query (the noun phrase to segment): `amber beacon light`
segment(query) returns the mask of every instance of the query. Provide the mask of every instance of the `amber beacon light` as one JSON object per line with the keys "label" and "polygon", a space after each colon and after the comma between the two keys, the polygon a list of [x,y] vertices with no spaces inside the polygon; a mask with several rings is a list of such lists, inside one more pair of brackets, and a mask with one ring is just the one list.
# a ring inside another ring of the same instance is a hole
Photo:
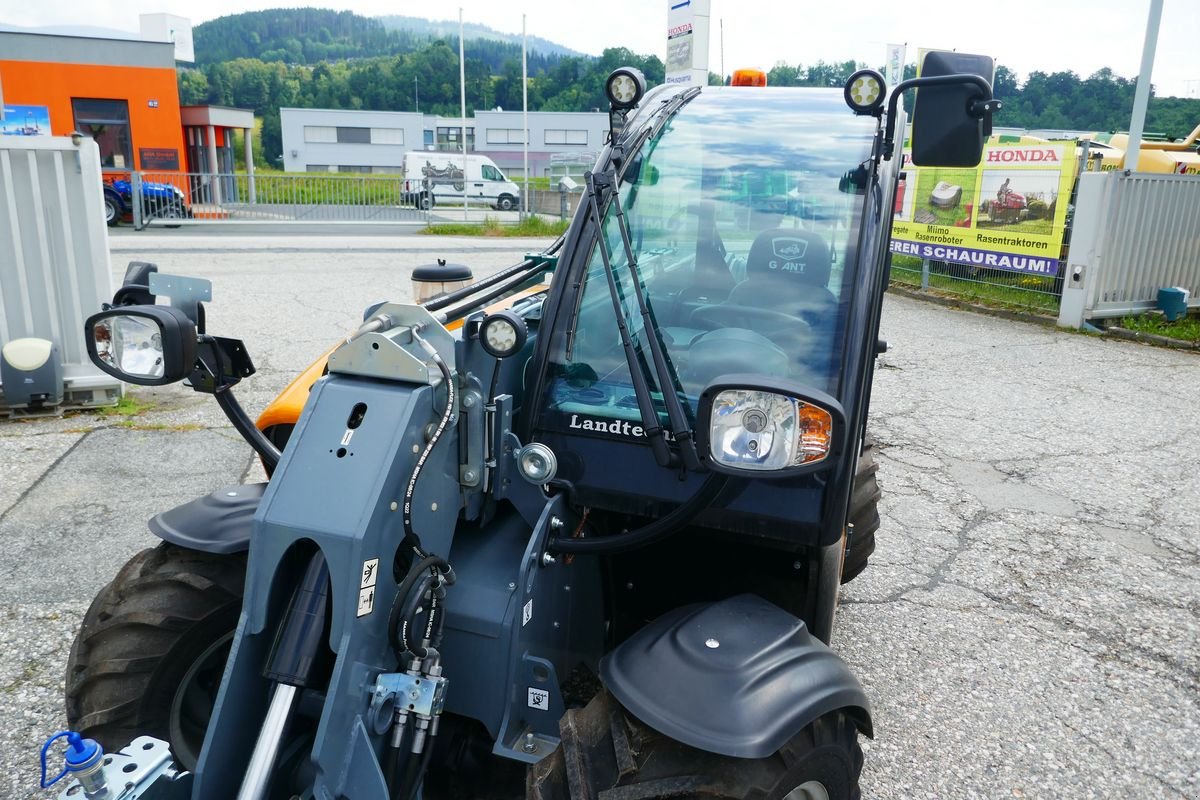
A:
{"label": "amber beacon light", "polygon": [[731,86],[742,86],[763,87],[767,87],[767,73],[761,70],[747,69],[734,70],[731,81]]}

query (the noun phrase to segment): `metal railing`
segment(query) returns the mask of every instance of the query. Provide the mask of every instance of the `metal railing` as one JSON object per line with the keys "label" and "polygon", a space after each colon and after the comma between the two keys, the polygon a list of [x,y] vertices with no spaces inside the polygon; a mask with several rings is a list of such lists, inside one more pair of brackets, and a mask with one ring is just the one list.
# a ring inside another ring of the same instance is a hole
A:
{"label": "metal railing", "polygon": [[416,198],[405,193],[403,177],[397,176],[347,175],[314,173],[264,174],[229,173],[219,174],[167,172],[134,172],[131,179],[132,197],[141,197],[141,203],[130,202],[136,227],[209,222],[328,222],[423,224],[428,223],[428,213],[417,207]]}
{"label": "metal railing", "polygon": [[931,290],[955,295],[966,301],[1007,307],[1035,313],[1052,313],[1058,309],[1063,287],[1062,269],[1057,276],[1038,275],[894,255],[891,270],[891,279],[894,284],[924,291]]}
{"label": "metal railing", "polygon": [[1200,180],[1197,176],[1114,172],[1086,174],[1080,177],[1076,211],[1080,221],[1067,267],[1067,283],[1059,316],[1059,325],[1081,328],[1086,320],[1119,317],[1143,312],[1156,307],[1159,288],[1181,287],[1190,291],[1189,307],[1200,307]]}

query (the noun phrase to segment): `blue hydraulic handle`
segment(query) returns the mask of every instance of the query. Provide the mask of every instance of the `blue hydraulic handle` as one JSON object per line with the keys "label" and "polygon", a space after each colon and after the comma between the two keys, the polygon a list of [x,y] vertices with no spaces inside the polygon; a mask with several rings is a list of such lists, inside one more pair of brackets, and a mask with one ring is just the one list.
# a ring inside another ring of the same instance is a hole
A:
{"label": "blue hydraulic handle", "polygon": [[[42,746],[40,755],[41,771],[40,788],[48,788],[72,772],[78,772],[92,766],[103,757],[104,753],[100,745],[92,739],[85,739],[78,733],[71,731],[63,731],[52,736]],[[68,746],[64,757],[65,765],[62,771],[52,779],[47,782],[47,754],[53,743],[62,738],[68,739]]]}

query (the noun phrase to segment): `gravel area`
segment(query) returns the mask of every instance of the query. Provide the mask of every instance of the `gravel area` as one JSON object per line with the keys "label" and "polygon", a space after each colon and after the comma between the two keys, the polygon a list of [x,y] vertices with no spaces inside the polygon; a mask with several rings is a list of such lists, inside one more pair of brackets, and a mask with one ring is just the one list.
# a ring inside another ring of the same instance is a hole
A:
{"label": "gravel area", "polygon": [[[1200,360],[1196,355],[1058,331],[892,297],[885,301],[883,335],[891,344],[876,373],[872,419],[884,496],[877,551],[865,573],[843,590],[834,643],[873,698],[877,739],[866,744],[865,798],[1200,798],[1200,473],[1194,466],[1200,439]],[[0,615],[0,798],[37,797],[37,746],[62,726],[62,674],[75,631],[90,599],[130,555],[154,543],[144,521],[158,511],[224,485],[258,478],[257,464],[210,399],[178,386],[133,391],[144,411],[126,419],[79,413],[58,419],[0,423]],[[260,372],[240,387],[239,398],[253,414],[319,353],[355,325],[364,306],[379,300],[408,298],[408,272],[438,255],[472,266],[480,277],[511,263],[541,243],[390,237],[315,237],[192,236],[180,231],[113,238],[115,281],[129,259],[155,260],[162,270],[211,278],[210,331],[244,338]]]}

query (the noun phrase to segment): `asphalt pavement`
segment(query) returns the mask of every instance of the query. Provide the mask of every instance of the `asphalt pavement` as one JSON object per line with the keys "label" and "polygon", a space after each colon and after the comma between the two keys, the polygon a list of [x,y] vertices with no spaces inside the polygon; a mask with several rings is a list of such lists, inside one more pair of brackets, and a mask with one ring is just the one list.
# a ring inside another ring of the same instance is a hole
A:
{"label": "asphalt pavement", "polygon": [[[866,745],[864,798],[1200,798],[1200,471],[1194,465],[1200,439],[1200,359],[1192,354],[1085,336],[890,297],[885,301],[883,335],[891,343],[877,373],[872,418],[884,495],[877,551],[865,573],[843,590],[833,644],[865,685],[874,705],[876,740]],[[62,726],[62,682],[70,644],[89,600],[132,554],[155,543],[144,523],[154,513],[224,485],[259,477],[256,462],[209,397],[174,386],[133,390],[142,412],[129,418],[80,414],[39,421],[0,422],[0,689],[0,797],[35,796],[38,745]],[[364,306],[382,299],[407,299],[410,269],[439,256],[472,266],[480,277],[510,264],[544,242],[428,238],[382,232],[311,236],[217,235],[178,230],[112,237],[114,281],[130,259],[155,260],[163,271],[211,278],[210,331],[243,338],[260,372],[239,387],[242,403],[254,413],[318,354],[357,323]]]}

